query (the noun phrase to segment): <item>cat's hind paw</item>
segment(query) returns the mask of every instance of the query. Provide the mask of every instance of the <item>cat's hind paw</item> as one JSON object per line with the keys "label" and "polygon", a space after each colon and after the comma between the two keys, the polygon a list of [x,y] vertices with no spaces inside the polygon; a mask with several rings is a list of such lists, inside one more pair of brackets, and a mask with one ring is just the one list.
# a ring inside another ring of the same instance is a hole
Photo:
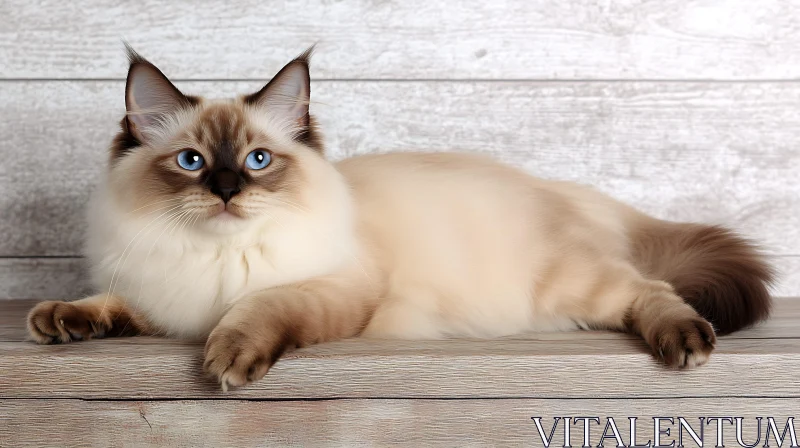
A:
{"label": "cat's hind paw", "polygon": [[696,367],[705,364],[708,360],[716,342],[716,337],[712,325],[701,317],[697,317],[678,320],[667,320],[660,322],[654,332],[651,344],[656,356],[660,357],[668,366],[681,369]]}

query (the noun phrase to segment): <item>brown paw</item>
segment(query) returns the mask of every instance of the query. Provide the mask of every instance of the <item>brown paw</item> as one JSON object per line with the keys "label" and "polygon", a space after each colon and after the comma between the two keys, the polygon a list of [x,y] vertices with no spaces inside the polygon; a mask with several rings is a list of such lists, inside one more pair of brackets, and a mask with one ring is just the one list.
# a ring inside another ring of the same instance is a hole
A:
{"label": "brown paw", "polygon": [[691,368],[705,364],[714,348],[716,337],[712,325],[701,317],[697,316],[680,320],[667,320],[659,323],[657,328],[653,330],[650,340],[654,351],[668,366],[676,368]]}
{"label": "brown paw", "polygon": [[103,337],[109,328],[108,322],[98,321],[98,313],[91,309],[67,302],[48,301],[37,304],[29,313],[27,323],[30,335],[37,343],[42,344],[64,343],[95,338]]}
{"label": "brown paw", "polygon": [[269,369],[286,349],[286,343],[282,341],[276,341],[257,333],[253,335],[234,328],[217,327],[208,338],[205,348],[205,355],[204,370],[218,381],[221,385],[223,390],[227,391],[229,386],[239,387],[260,379],[267,373]]}

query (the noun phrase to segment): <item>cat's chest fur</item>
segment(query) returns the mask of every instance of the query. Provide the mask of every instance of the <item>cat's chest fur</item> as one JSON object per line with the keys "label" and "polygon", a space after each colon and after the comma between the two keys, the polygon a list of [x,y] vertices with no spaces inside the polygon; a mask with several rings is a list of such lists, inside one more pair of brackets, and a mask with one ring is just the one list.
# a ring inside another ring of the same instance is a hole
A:
{"label": "cat's chest fur", "polygon": [[167,334],[200,338],[210,332],[230,305],[244,297],[263,289],[297,281],[331,272],[351,258],[353,247],[347,232],[305,216],[294,223],[286,216],[283,223],[265,222],[244,232],[236,232],[236,238],[192,232],[186,229],[174,231],[164,223],[155,222],[148,227],[146,222],[109,219],[98,220],[90,230],[87,252],[91,265],[93,283],[98,292],[109,292],[125,299],[133,309],[144,312],[149,320]]}

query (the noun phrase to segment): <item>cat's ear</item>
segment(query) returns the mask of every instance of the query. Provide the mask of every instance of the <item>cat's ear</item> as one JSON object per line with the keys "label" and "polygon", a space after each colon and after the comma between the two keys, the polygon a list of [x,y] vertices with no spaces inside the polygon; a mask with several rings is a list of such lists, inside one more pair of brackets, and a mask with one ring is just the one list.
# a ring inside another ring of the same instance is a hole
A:
{"label": "cat's ear", "polygon": [[244,97],[245,103],[262,108],[279,119],[296,126],[301,133],[309,129],[310,125],[309,109],[310,95],[310,84],[309,61],[314,48],[313,46],[284,66],[272,80],[258,92]]}
{"label": "cat's ear", "polygon": [[126,48],[130,64],[126,84],[125,100],[127,112],[128,129],[139,142],[146,142],[148,138],[148,130],[160,124],[165,116],[182,108],[188,107],[196,103],[196,99],[188,97],[179,91],[157,67],[142,57],[126,44]]}

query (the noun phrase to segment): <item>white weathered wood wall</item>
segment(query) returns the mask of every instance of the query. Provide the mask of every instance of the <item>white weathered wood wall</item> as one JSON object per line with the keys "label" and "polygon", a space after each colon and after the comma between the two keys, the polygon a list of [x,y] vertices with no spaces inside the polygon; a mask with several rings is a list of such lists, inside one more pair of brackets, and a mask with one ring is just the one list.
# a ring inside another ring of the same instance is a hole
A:
{"label": "white weathered wood wall", "polygon": [[256,89],[283,64],[313,42],[320,43],[313,64],[313,112],[321,119],[332,158],[375,151],[418,149],[483,151],[526,168],[535,175],[585,182],[663,218],[728,224],[763,242],[783,274],[776,294],[800,296],[800,0],[505,0],[489,2],[478,0],[324,0],[201,2],[186,0],[89,0],[80,2],[3,0],[0,9],[0,298],[72,298],[86,290],[80,253],[83,207],[106,159],[106,147],[123,112],[125,61],[120,39],[126,39],[189,92],[219,97]]}

